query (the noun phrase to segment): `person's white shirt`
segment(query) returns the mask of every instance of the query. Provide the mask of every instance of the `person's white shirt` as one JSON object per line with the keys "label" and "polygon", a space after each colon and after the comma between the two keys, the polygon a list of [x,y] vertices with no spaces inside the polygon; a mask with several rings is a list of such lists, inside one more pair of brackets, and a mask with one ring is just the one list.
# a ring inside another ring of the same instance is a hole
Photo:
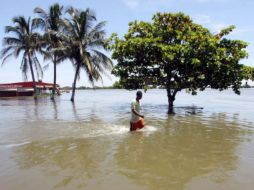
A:
{"label": "person's white shirt", "polygon": [[135,123],[140,120],[140,117],[136,115],[136,114],[132,112],[132,108],[133,109],[140,114],[141,107],[141,103],[139,102],[135,99],[133,101],[132,99],[131,106],[131,122],[134,123]]}

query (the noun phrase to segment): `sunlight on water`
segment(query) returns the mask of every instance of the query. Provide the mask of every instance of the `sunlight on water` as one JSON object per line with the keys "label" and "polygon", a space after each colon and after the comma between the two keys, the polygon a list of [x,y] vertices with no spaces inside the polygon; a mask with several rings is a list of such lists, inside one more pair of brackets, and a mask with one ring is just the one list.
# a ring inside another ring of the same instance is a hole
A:
{"label": "sunlight on water", "polygon": [[[131,133],[129,130],[129,126],[119,125],[104,125],[99,127],[101,128],[99,129],[90,131],[90,133],[88,134],[83,134],[84,139],[85,138],[89,138],[105,136],[120,135],[125,135]],[[147,135],[151,134],[158,130],[155,127],[146,125],[145,127],[140,130],[134,131],[137,132],[141,132]],[[133,131],[132,133],[134,133]]]}
{"label": "sunlight on water", "polygon": [[100,129],[94,130],[92,130],[89,134],[85,134],[82,136],[86,138],[93,137],[107,136],[112,135],[118,135],[125,134],[129,132],[129,128],[125,126],[113,125],[103,125],[105,126],[101,126]]}
{"label": "sunlight on water", "polygon": [[154,131],[155,133],[158,129],[156,127],[148,125],[145,126],[145,127],[140,130],[140,132],[143,132],[144,134],[144,135],[148,136],[152,134],[154,134]]}

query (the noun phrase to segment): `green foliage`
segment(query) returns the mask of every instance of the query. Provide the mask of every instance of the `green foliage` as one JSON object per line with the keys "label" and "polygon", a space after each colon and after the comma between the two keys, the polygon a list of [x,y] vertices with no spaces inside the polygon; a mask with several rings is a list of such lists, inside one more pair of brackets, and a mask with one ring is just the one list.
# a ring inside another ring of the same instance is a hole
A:
{"label": "green foliage", "polygon": [[249,66],[243,66],[242,71],[243,69],[243,78],[246,80],[250,80],[254,81],[254,68]]}
{"label": "green foliage", "polygon": [[112,87],[115,89],[122,89],[123,87],[123,86],[120,81],[116,81],[113,85]]}
{"label": "green foliage", "polygon": [[130,23],[128,33],[121,39],[115,35],[111,37],[113,42],[110,47],[113,51],[112,58],[117,60],[118,64],[114,68],[112,73],[120,78],[121,83],[128,89],[142,88],[146,85],[163,86],[167,88],[169,98],[173,102],[176,93],[184,88],[192,94],[196,94],[198,89],[203,90],[208,87],[216,89],[223,90],[231,86],[235,93],[240,94],[239,89],[243,78],[242,65],[238,63],[242,59],[247,57],[247,53],[245,50],[247,43],[239,40],[231,40],[224,37],[234,29],[234,25],[222,30],[219,34],[214,35],[207,29],[200,25],[194,23],[189,16],[187,16],[182,13],[173,14],[169,13],[158,13],[152,17],[152,22],[135,21]]}
{"label": "green foliage", "polygon": [[107,75],[106,71],[111,70],[113,65],[111,59],[106,56],[102,50],[106,50],[106,46],[107,42],[105,38],[105,34],[104,27],[107,22],[96,22],[96,18],[94,13],[89,9],[83,10],[79,10],[72,7],[67,9],[70,19],[67,19],[65,23],[65,29],[66,35],[65,44],[65,49],[64,51],[66,55],[72,62],[75,69],[75,73],[71,101],[74,101],[74,99],[76,84],[77,79],[80,77],[81,69],[84,70],[89,80],[94,87],[94,81],[102,80],[102,75]]}

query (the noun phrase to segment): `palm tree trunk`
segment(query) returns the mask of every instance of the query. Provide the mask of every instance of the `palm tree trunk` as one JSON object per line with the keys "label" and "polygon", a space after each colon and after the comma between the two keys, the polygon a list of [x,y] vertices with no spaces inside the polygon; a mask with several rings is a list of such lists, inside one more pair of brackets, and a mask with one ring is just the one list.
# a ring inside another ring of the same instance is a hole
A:
{"label": "palm tree trunk", "polygon": [[76,86],[77,77],[79,72],[80,67],[80,63],[78,63],[75,74],[74,81],[72,87],[72,92],[71,101],[74,102],[74,98],[75,94]]}
{"label": "palm tree trunk", "polygon": [[36,93],[36,89],[35,80],[33,68],[32,66],[31,55],[32,54],[28,53],[29,64],[31,72],[33,83],[34,95],[34,99],[37,99]]}
{"label": "palm tree trunk", "polygon": [[54,100],[55,93],[56,89],[56,60],[55,55],[53,60],[54,68],[54,77],[53,86],[51,99]]}

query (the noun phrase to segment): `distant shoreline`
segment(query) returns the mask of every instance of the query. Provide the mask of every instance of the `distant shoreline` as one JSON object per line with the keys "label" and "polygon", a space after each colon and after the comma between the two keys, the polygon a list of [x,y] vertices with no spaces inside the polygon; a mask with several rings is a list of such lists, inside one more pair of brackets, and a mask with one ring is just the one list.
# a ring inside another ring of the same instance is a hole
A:
{"label": "distant shoreline", "polygon": [[[110,89],[119,90],[121,89],[125,90],[124,88],[120,88],[108,87],[93,87],[95,88],[89,87],[77,87],[76,90],[101,90]],[[64,87],[59,89],[64,91],[68,90],[69,90],[69,91],[73,89],[70,87]],[[242,86],[241,89],[250,88],[254,88],[254,86],[247,86],[249,87]],[[148,88],[151,89],[167,89],[165,88]]]}

